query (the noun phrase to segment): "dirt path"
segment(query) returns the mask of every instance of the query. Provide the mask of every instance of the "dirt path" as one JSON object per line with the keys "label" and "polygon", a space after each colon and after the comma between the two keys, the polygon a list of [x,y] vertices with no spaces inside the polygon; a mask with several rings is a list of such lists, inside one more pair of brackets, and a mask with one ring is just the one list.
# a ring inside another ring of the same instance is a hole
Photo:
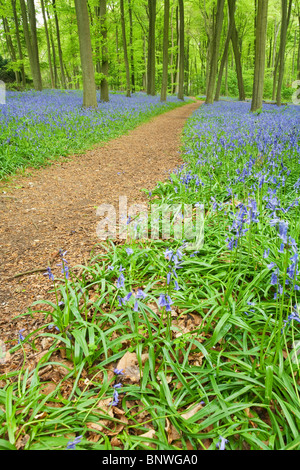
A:
{"label": "dirt path", "polygon": [[[200,105],[199,101],[165,113],[138,127],[130,133],[89,151],[83,156],[76,156],[52,165],[47,168],[33,171],[31,176],[13,178],[9,184],[0,184],[0,340],[16,341],[20,328],[33,329],[37,321],[28,316],[13,320],[15,316],[25,312],[32,302],[47,297],[50,286],[42,271],[14,278],[15,275],[40,268],[44,269],[60,248],[68,251],[67,257],[70,266],[81,264],[88,259],[93,246],[99,242],[95,231],[99,220],[96,215],[96,207],[103,203],[109,203],[118,207],[119,196],[128,196],[128,205],[146,200],[141,188],[152,189],[157,182],[166,179],[168,173],[182,162],[180,155],[180,137],[185,121]],[[53,272],[60,277],[60,268],[55,267],[59,260],[53,259]]]}

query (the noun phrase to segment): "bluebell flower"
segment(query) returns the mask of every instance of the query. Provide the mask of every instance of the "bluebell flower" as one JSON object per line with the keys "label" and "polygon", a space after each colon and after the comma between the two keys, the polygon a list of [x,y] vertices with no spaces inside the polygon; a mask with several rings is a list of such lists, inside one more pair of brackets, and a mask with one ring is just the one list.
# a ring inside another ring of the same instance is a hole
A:
{"label": "bluebell flower", "polygon": [[134,253],[133,249],[129,248],[126,248],[126,252],[129,256],[130,255]]}
{"label": "bluebell flower", "polygon": [[111,406],[117,406],[119,402],[119,394],[117,390],[118,388],[122,387],[122,384],[117,384],[113,386],[114,390],[113,395],[113,401],[111,402],[110,403]]}
{"label": "bluebell flower", "polygon": [[141,288],[138,288],[138,291],[136,295],[136,298],[139,299],[139,298],[144,299],[148,296],[147,295]]}
{"label": "bluebell flower", "polygon": [[83,436],[80,435],[80,436],[75,437],[73,441],[69,441],[66,448],[69,450],[74,450],[76,449],[76,445],[80,443],[83,437]]}
{"label": "bluebell flower", "polygon": [[125,286],[125,279],[123,273],[121,273],[117,280],[116,287],[119,289]]}
{"label": "bluebell flower", "polygon": [[272,285],[276,285],[278,282],[278,272],[276,271],[272,273],[271,278],[270,284]]}
{"label": "bluebell flower", "polygon": [[270,249],[266,250],[265,250],[263,254],[263,258],[265,259],[268,258],[270,251]]}
{"label": "bluebell flower", "polygon": [[221,436],[219,436],[219,440],[216,444],[216,447],[220,450],[225,450],[225,446],[229,441]]}
{"label": "bluebell flower", "polygon": [[285,245],[287,242],[287,237],[288,223],[284,221],[280,221],[279,224],[279,236]]}
{"label": "bluebell flower", "polygon": [[112,371],[117,375],[124,375],[123,371],[125,370],[123,369],[118,369],[116,368]]}
{"label": "bluebell flower", "polygon": [[24,336],[22,334],[23,331],[25,331],[25,328],[24,328],[20,330],[18,334],[18,343],[22,342],[24,340]]}
{"label": "bluebell flower", "polygon": [[47,267],[47,272],[43,274],[45,275],[48,275],[49,279],[53,281],[54,280],[54,276],[52,272],[50,267]]}

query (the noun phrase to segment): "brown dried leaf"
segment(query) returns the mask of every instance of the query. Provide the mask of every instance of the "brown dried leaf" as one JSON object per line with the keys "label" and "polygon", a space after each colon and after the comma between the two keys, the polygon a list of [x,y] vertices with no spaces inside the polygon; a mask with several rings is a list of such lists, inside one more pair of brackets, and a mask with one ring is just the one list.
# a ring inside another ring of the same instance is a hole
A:
{"label": "brown dried leaf", "polygon": [[195,406],[191,406],[185,413],[181,415],[183,419],[185,419],[187,420],[193,416],[201,409],[202,409],[203,405],[200,403]]}
{"label": "brown dried leaf", "polygon": [[165,429],[167,433],[168,439],[168,444],[171,444],[174,440],[178,440],[181,437],[179,433],[174,426],[167,417],[166,419],[166,424]]}
{"label": "brown dried leaf", "polygon": [[133,383],[138,383],[140,379],[140,370],[138,366],[138,362],[136,354],[131,352],[127,351],[123,357],[120,360],[117,365],[117,369],[122,370],[123,372],[123,378],[127,380],[129,380]]}

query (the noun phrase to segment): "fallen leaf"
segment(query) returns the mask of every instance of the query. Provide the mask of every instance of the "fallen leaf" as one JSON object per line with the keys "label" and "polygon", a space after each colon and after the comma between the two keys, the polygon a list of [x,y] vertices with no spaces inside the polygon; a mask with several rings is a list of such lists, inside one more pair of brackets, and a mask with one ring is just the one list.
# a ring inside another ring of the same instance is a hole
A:
{"label": "fallen leaf", "polygon": [[[149,431],[141,435],[140,436],[140,437],[153,439],[155,435],[155,431],[154,429],[150,429]],[[153,444],[148,442],[143,442],[143,444],[147,446],[151,446]]]}
{"label": "fallen leaf", "polygon": [[200,403],[195,406],[190,407],[185,413],[181,415],[183,419],[185,419],[187,420],[193,416],[201,409],[202,409],[203,405]]}
{"label": "fallen leaf", "polygon": [[181,437],[179,433],[174,426],[167,417],[166,419],[166,424],[165,429],[167,433],[168,439],[168,444],[171,444],[174,440],[178,440]]}
{"label": "fallen leaf", "polygon": [[117,365],[117,369],[123,371],[123,375],[122,378],[128,380],[129,380],[133,383],[138,383],[140,379],[140,370],[138,366],[138,361],[137,357],[135,353],[127,352],[125,354],[120,360]]}

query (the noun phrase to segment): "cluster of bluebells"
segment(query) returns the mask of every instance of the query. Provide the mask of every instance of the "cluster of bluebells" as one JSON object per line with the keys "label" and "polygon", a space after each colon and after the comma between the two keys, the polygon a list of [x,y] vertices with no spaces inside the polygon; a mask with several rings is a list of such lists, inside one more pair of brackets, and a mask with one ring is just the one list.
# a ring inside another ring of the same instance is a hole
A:
{"label": "cluster of bluebells", "polygon": [[[110,403],[111,406],[117,406],[119,403],[119,393],[118,391],[122,386],[121,382],[113,385],[113,399]],[[115,368],[114,371],[115,375],[120,376],[124,375],[123,369],[119,369]]]}
{"label": "cluster of bluebells", "polygon": [[229,249],[232,250],[233,248],[238,246],[238,240],[248,232],[249,228],[252,223],[258,223],[259,221],[258,219],[259,213],[257,209],[257,204],[254,199],[250,199],[248,205],[246,205],[239,203],[237,207],[238,211],[235,217],[231,227],[229,228],[231,232],[234,232],[234,235],[230,238],[227,239]]}
{"label": "cluster of bluebells", "polygon": [[[12,171],[19,166],[23,166],[29,162],[39,164],[45,160],[54,156],[64,154],[69,150],[82,149],[82,142],[93,143],[105,140],[116,135],[121,128],[128,129],[142,121],[143,116],[150,116],[169,108],[180,102],[177,97],[169,96],[167,102],[160,102],[159,96],[150,96],[143,93],[136,93],[129,99],[122,94],[110,94],[110,102],[100,102],[100,91],[97,96],[99,108],[99,112],[82,107],[82,90],[45,90],[38,92],[32,90],[25,92],[6,91],[6,105],[0,105],[0,158],[1,164],[0,175]],[[11,159],[11,155],[20,157]]]}
{"label": "cluster of bluebells", "polygon": [[180,267],[181,261],[183,256],[182,252],[178,249],[175,251],[171,249],[167,249],[165,252],[165,257],[169,262],[167,276],[167,285],[169,286],[172,281],[174,284],[174,289],[176,290],[180,290],[180,287],[178,283],[178,276],[176,270],[181,268]]}
{"label": "cluster of bluebells", "polygon": [[[272,262],[269,249],[265,249],[263,256],[270,270],[270,283],[276,290],[274,298],[287,293],[287,289],[294,291],[299,290],[298,249],[297,244],[291,233],[288,221],[289,215],[299,204],[300,181],[299,175],[300,155],[300,125],[299,108],[292,105],[275,109],[272,105],[264,104],[262,113],[258,115],[250,112],[250,103],[232,102],[218,102],[211,106],[207,105],[196,110],[185,130],[185,150],[187,155],[194,160],[193,173],[189,166],[182,167],[177,174],[176,185],[181,184],[185,189],[189,186],[195,193],[198,189],[195,184],[196,179],[204,181],[203,201],[210,205],[213,211],[223,211],[233,219],[229,229],[230,233],[226,240],[228,250],[237,248],[242,237],[259,223],[260,230],[267,232],[274,230],[279,243],[278,252],[281,257],[279,262]],[[215,195],[210,192],[212,181],[217,181],[224,186],[225,195],[218,201]],[[234,202],[239,199],[238,193],[249,202],[237,204]],[[199,194],[194,196],[199,201]],[[232,206],[236,206],[233,213]]]}

